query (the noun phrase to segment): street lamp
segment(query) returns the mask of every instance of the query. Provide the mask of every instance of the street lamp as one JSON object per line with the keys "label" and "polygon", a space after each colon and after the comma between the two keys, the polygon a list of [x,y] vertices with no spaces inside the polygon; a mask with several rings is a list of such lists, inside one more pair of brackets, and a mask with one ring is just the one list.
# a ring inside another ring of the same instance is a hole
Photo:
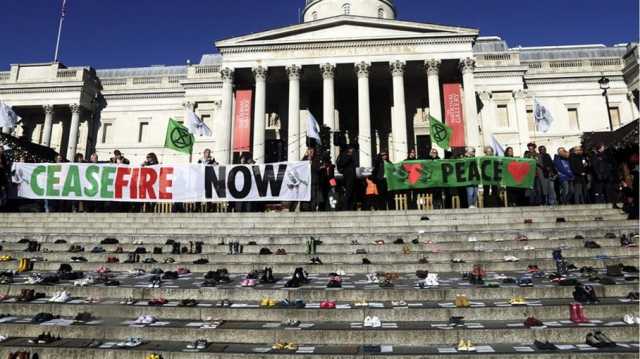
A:
{"label": "street lamp", "polygon": [[608,94],[608,90],[610,87],[609,82],[610,84],[610,81],[607,77],[603,76],[598,81],[600,87],[603,91],[603,96],[605,97],[607,113],[609,122],[610,130],[611,131],[613,131],[613,126],[611,114],[610,109]]}

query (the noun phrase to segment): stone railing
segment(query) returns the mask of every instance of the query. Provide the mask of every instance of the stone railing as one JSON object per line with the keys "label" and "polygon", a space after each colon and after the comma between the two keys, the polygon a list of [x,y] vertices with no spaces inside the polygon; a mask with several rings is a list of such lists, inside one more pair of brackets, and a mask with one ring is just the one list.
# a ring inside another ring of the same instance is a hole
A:
{"label": "stone railing", "polygon": [[135,77],[105,78],[100,80],[102,85],[105,89],[121,88],[146,87],[156,87],[160,88],[173,87],[181,87],[180,81],[187,77],[183,75],[172,75],[170,76]]}
{"label": "stone railing", "polygon": [[219,77],[220,75],[221,65],[194,65],[188,67],[188,73],[187,78],[206,78]]}
{"label": "stone railing", "polygon": [[479,54],[475,55],[478,66],[495,66],[516,65],[520,65],[520,58],[519,53],[515,52],[502,52],[498,53],[489,53]]}
{"label": "stone railing", "polygon": [[9,80],[10,78],[10,74],[12,74],[8,71],[4,72],[0,72],[0,82],[4,82]]}
{"label": "stone railing", "polygon": [[623,66],[623,62],[621,58],[599,58],[595,59],[579,59],[557,60],[550,60],[525,62],[529,69],[528,73],[542,73],[565,72],[581,72],[604,71],[613,71],[622,70]]}
{"label": "stone railing", "polygon": [[59,79],[76,79],[78,75],[79,70],[75,69],[62,69],[57,71],[56,78]]}

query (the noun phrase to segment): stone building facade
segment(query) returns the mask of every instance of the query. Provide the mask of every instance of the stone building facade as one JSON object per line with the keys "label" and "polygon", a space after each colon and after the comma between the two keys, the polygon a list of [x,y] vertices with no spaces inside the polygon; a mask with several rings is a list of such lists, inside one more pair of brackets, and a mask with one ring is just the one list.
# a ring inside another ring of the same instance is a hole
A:
{"label": "stone building facade", "polygon": [[[550,150],[579,144],[582,132],[609,130],[609,114],[614,129],[638,118],[638,44],[535,47],[511,47],[499,37],[480,36],[479,29],[398,20],[393,0],[306,0],[302,23],[215,42],[217,54],[204,54],[198,64],[96,70],[89,66],[67,67],[60,63],[11,65],[9,71],[0,72],[0,99],[13,107],[24,120],[15,133],[53,148],[64,155],[97,153],[104,161],[118,148],[134,163],[141,163],[148,152],[156,152],[162,162],[184,163],[189,157],[163,149],[168,118],[183,121],[187,110],[193,110],[213,129],[213,136],[197,138],[195,153],[211,147],[218,162],[229,163],[237,159],[235,140],[235,94],[240,90],[251,90],[251,127],[242,134],[250,137],[250,152],[257,162],[302,158],[306,145],[306,128],[310,114],[333,131],[338,142],[356,144],[359,164],[368,168],[377,152],[388,150],[393,161],[402,160],[413,147],[424,157],[431,147],[427,115],[445,120],[453,110],[461,112],[464,145],[479,148],[489,144],[493,135],[503,146],[512,146],[518,155],[530,141],[546,145]],[[537,131],[532,113],[534,98],[549,109],[555,119],[548,133]],[[445,96],[444,84],[459,88],[457,110]],[[598,81],[603,77],[609,78],[608,108]]]}

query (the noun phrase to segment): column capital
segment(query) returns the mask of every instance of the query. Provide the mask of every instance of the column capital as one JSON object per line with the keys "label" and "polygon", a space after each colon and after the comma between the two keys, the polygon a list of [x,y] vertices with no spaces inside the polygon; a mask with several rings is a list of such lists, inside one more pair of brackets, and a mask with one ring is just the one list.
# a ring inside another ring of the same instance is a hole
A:
{"label": "column capital", "polygon": [[265,81],[267,77],[268,73],[268,68],[263,66],[257,66],[252,69],[253,73],[256,81]]}
{"label": "column capital", "polygon": [[527,91],[522,89],[517,89],[519,90],[515,90],[512,92],[515,99],[525,99],[527,96]]}
{"label": "column capital", "polygon": [[441,63],[441,60],[435,59],[427,59],[429,60],[425,60],[425,67],[428,75],[438,75]]}
{"label": "column capital", "polygon": [[632,91],[628,91],[626,95],[628,100],[630,101],[634,101],[635,97],[635,96]]}
{"label": "column capital", "polygon": [[195,103],[188,101],[182,104],[185,109],[189,111],[194,111],[195,107]]}
{"label": "column capital", "polygon": [[301,72],[301,68],[299,65],[293,64],[291,65],[286,66],[286,70],[289,78],[289,80],[300,80]]}
{"label": "column capital", "polygon": [[80,111],[81,108],[79,104],[70,104],[69,107],[71,111],[73,114],[77,114],[81,112]]}
{"label": "column capital", "polygon": [[358,78],[368,78],[370,70],[371,64],[363,61],[355,64],[355,68]]}
{"label": "column capital", "polygon": [[403,61],[398,60],[390,62],[390,69],[392,76],[403,76],[404,74],[405,66],[405,62]]}
{"label": "column capital", "polygon": [[224,82],[232,82],[233,80],[234,74],[234,70],[228,67],[226,67],[220,70],[221,77]]}
{"label": "column capital", "polygon": [[42,105],[43,109],[46,115],[52,115],[54,112],[54,106],[52,105]]}
{"label": "column capital", "polygon": [[480,91],[478,94],[478,95],[483,102],[486,102],[491,100],[493,95],[491,91]]}
{"label": "column capital", "polygon": [[476,62],[475,59],[468,57],[469,58],[462,59],[460,62],[460,69],[463,74],[472,73],[473,73],[474,70],[476,66]]}
{"label": "column capital", "polygon": [[333,79],[335,74],[335,70],[336,66],[330,63],[326,63],[319,66],[322,72],[323,78],[324,79]]}

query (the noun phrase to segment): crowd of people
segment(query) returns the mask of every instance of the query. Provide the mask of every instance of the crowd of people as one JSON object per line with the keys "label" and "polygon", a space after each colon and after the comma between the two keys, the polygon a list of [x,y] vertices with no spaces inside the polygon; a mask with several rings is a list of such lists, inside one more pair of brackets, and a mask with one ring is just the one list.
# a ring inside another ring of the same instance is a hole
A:
{"label": "crowd of people", "polygon": [[[419,194],[431,195],[434,209],[450,208],[454,206],[453,198],[457,198],[460,207],[471,208],[478,206],[481,195],[483,207],[555,205],[598,203],[608,203],[616,207],[621,205],[630,215],[638,217],[638,151],[613,151],[601,144],[585,152],[581,145],[568,149],[560,147],[555,155],[549,154],[545,146],[528,143],[524,158],[534,159],[537,164],[534,185],[532,189],[505,188],[495,185],[488,185],[457,188],[432,188],[403,191],[388,191],[385,175],[385,165],[390,162],[388,153],[382,152],[376,156],[370,171],[359,170],[353,146],[344,146],[334,164],[329,154],[320,155],[316,148],[308,148],[302,160],[311,162],[311,201],[303,203],[289,203],[289,210],[314,211],[353,210],[357,209],[396,210],[396,194],[405,194],[408,209],[418,208]],[[140,206],[125,204],[108,205],[84,202],[80,207],[77,202],[50,201],[45,201],[43,208],[47,211],[61,211],[138,210]],[[16,210],[9,199],[11,186],[10,175],[11,163],[0,146],[0,210]],[[230,205],[236,212],[264,211],[266,204],[260,203],[237,202]],[[457,151],[445,152],[445,159],[476,157],[476,149],[469,147]],[[416,151],[412,149],[405,160],[440,160],[437,149],[431,149],[427,158],[418,158]],[[123,164],[127,165],[131,163],[119,150],[115,150],[112,157],[103,163]],[[196,162],[203,165],[218,165],[207,148]],[[101,163],[96,152],[86,161],[81,153],[75,156],[74,162]],[[160,163],[155,153],[149,153],[141,166],[152,166]],[[243,153],[238,160],[242,164],[254,164],[250,153]],[[504,157],[515,157],[513,147],[507,147],[504,153]],[[492,147],[485,147],[483,156],[495,156]],[[57,155],[55,162],[66,162],[63,156]]]}

